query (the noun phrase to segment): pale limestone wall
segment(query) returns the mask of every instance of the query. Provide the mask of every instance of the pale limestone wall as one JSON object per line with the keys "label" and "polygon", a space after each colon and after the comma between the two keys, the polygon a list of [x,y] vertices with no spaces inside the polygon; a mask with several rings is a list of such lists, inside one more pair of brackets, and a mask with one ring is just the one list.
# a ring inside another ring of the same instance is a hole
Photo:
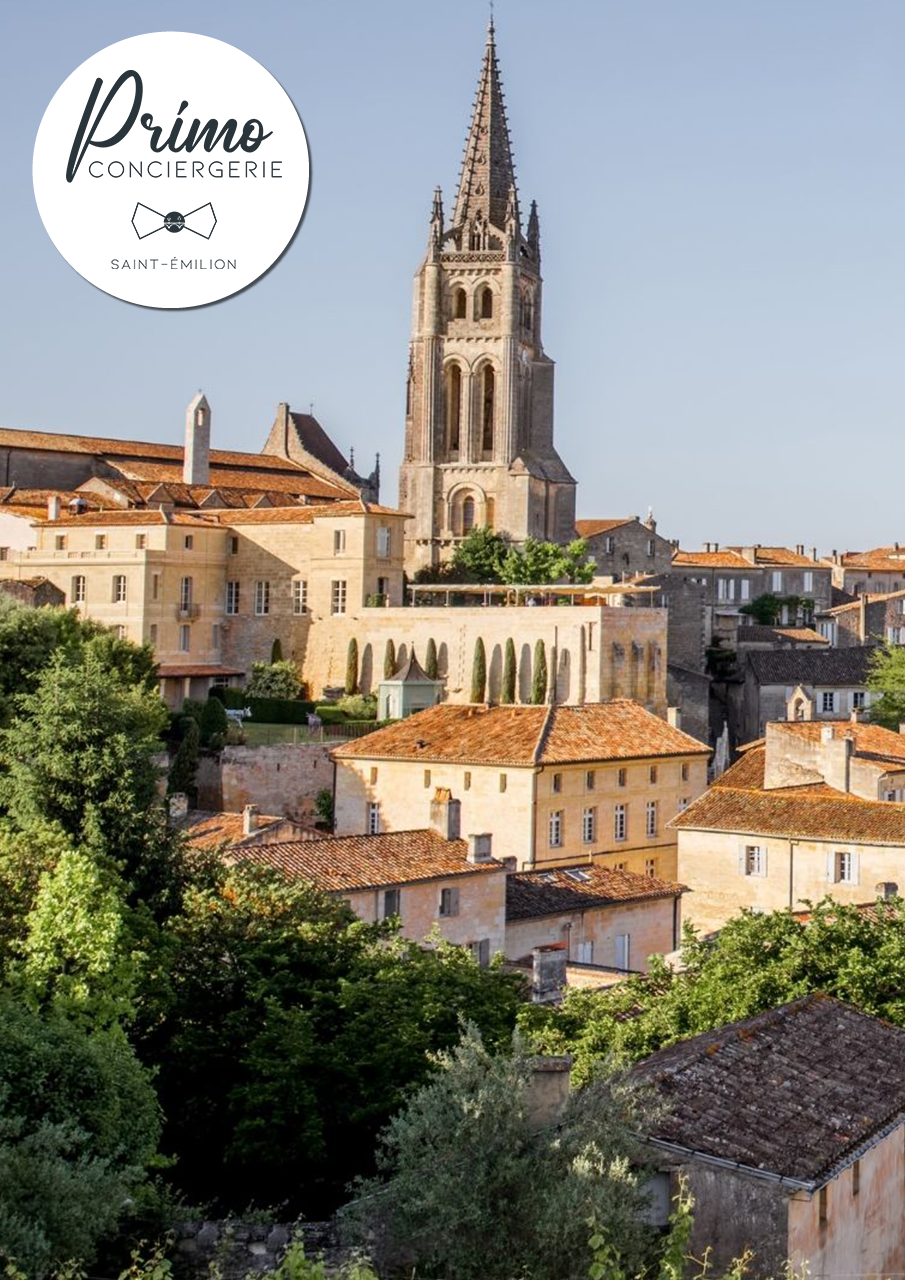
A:
{"label": "pale limestone wall", "polygon": [[804,769],[816,772],[830,785],[868,800],[883,800],[887,791],[905,787],[905,770],[880,772],[877,763],[854,755],[849,760],[848,787],[844,787],[844,740],[847,727],[843,724],[834,726],[835,736],[831,742],[814,741],[793,733],[783,731],[779,725],[767,724],[766,729],[767,749],[765,771],[765,787],[769,789],[780,787],[800,785],[803,779],[799,770]]}
{"label": "pale limestone wall", "polygon": [[220,754],[221,805],[225,812],[241,812],[246,804],[256,804],[262,813],[300,818],[310,814],[310,802],[315,800],[318,792],[333,785],[333,764],[327,744],[287,744],[271,746],[245,747],[226,747]]}
{"label": "pale limestone wall", "polygon": [[514,857],[519,867],[530,865],[534,771],[526,768],[495,768],[434,764],[428,766],[413,762],[376,760],[336,760],[336,834],[364,834],[367,830],[368,805],[376,802],[380,809],[380,831],[416,830],[430,825],[430,804],[437,787],[449,788],[453,797],[461,801],[461,835],[491,833],[493,855],[498,858]]}
{"label": "pale limestone wall", "polygon": [[[505,931],[505,872],[501,870],[479,872],[396,886],[401,888],[400,911],[403,936],[420,941],[436,926],[447,941],[462,945],[489,939],[491,956],[504,949]],[[360,918],[369,922],[382,919],[382,889],[343,894]],[[439,912],[441,890],[450,886],[459,890],[459,910],[456,916],[440,917]]]}
{"label": "pale limestone wall", "polygon": [[631,696],[657,715],[666,715],[666,610],[653,608],[524,606],[510,607],[477,607],[363,609],[342,619],[314,619],[307,634],[302,661],[303,675],[314,695],[344,682],[349,638],[356,637],[363,669],[362,689],[373,692],[382,677],[386,640],[393,639],[400,662],[413,643],[418,657],[422,660],[430,637],[437,646],[440,673],[446,680],[446,701],[461,703],[470,701],[473,654],[478,637],[484,640],[488,674],[487,700],[499,701],[506,640],[515,641],[518,666],[518,699],[529,702],[536,640],[543,639],[547,650],[548,676],[551,680],[556,655],[556,701],[575,704]]}
{"label": "pale limestone wall", "polygon": [[826,1187],[826,1226],[820,1227],[819,1194],[796,1193],[789,1201],[788,1220],[788,1256],[796,1273],[814,1276],[900,1276],[905,1270],[905,1147],[901,1124],[865,1153],[858,1162],[858,1195],[854,1194],[854,1167],[850,1166],[842,1170]]}
{"label": "pale limestone wall", "polygon": [[657,533],[655,522],[650,526],[636,517],[626,523],[604,532],[588,536],[586,540],[589,554],[595,561],[598,576],[608,575],[618,580],[640,574],[665,574],[670,570],[673,552],[672,542]]}
{"label": "pale limestone wall", "polygon": [[[744,688],[746,742],[763,736],[767,722],[787,719],[787,705],[795,690],[795,685],[757,685],[749,667]],[[815,685],[807,686],[815,700],[814,720],[836,720],[848,717],[855,708],[853,695],[857,692],[864,695],[863,707],[869,709],[874,695],[863,684],[846,687]],[[831,711],[822,711],[824,692],[834,694],[834,705]]]}
{"label": "pale limestone wall", "polygon": [[674,934],[674,898],[664,898],[643,902],[602,906],[579,911],[508,922],[506,929],[506,958],[517,960],[530,954],[534,947],[563,942],[567,942],[569,959],[575,961],[581,959],[580,944],[593,942],[593,965],[616,966],[616,936],[628,934],[630,938],[630,969],[646,972],[648,956],[673,951],[676,937],[680,937],[678,915]]}
{"label": "pale limestone wall", "polygon": [[[621,764],[546,766],[539,771],[536,783],[536,865],[567,865],[590,858],[602,865],[673,879],[676,869],[676,835],[666,824],[706,790],[707,758],[690,756],[656,761],[627,761]],[[550,845],[551,814],[561,812],[561,846]],[[616,840],[616,805],[626,806],[626,839]],[[585,841],[584,810],[595,810],[594,840]],[[647,836],[647,803],[656,803],[656,832]],[[588,773],[593,771],[593,785],[589,787]],[[625,784],[620,786],[620,772],[624,771]],[[651,781],[651,768],[656,770],[655,780]],[[557,774],[560,790],[555,790]]]}
{"label": "pale limestone wall", "polygon": [[32,521],[10,512],[0,510],[0,555],[4,550],[8,551],[24,551],[36,545],[36,532]]}
{"label": "pale limestone wall", "polygon": [[[678,831],[678,879],[693,891],[684,898],[684,917],[705,932],[720,928],[744,907],[767,912],[786,909],[801,910],[805,900],[817,901],[828,895],[840,902],[854,904],[874,900],[880,883],[893,882],[905,889],[905,848],[838,841],[795,840],[751,834]],[[852,883],[837,883],[827,877],[828,855],[850,851],[856,855],[856,880]],[[744,875],[739,869],[740,848],[746,845],[757,845],[766,852],[766,875]]]}

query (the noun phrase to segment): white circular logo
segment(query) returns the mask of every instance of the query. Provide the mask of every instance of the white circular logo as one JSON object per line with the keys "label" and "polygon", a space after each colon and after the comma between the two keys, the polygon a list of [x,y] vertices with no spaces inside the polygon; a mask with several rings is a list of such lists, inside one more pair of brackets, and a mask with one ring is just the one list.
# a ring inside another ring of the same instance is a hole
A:
{"label": "white circular logo", "polygon": [[36,140],[33,165],[35,195],[42,220],[57,249],[84,278],[111,295],[142,305],[161,308],[185,308],[213,302],[239,291],[265,273],[289,244],[303,215],[309,184],[309,159],[305,134],[295,107],[281,86],[259,63],[229,44],[197,34],[163,32],[134,37],[109,46],[83,63],[60,87],[45,112]]}

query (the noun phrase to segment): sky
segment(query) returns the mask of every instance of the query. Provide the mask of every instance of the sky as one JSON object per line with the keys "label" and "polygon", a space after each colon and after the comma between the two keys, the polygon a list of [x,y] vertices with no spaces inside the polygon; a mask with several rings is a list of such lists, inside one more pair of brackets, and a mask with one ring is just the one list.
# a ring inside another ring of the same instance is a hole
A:
{"label": "sky", "polygon": [[[543,249],[545,350],[556,362],[556,445],[578,482],[578,516],[622,516],[654,510],[660,532],[692,549],[706,540],[859,549],[905,539],[894,478],[902,469],[905,363],[905,3],[899,0],[521,0],[495,0],[495,28],[523,209],[538,199]],[[451,207],[489,15],[485,0],[443,6],[416,0],[254,0],[155,0],[153,7],[115,0],[54,0],[15,5],[6,1],[0,17],[0,425],[170,442],[181,441],[185,406],[199,387],[209,398],[216,447],[259,450],[280,400],[313,412],[362,472],[381,451],[384,501],[394,501],[401,450],[413,274],[425,250],[433,186],[440,184]],[[43,228],[32,193],[31,158],[38,124],[57,87],[81,62],[108,44],[151,30],[193,31],[232,43],[263,64],[289,92],[305,125],[313,167],[303,225],[279,265],[242,294],[211,306],[181,311],[145,309],[111,298],[82,279],[58,253]]]}

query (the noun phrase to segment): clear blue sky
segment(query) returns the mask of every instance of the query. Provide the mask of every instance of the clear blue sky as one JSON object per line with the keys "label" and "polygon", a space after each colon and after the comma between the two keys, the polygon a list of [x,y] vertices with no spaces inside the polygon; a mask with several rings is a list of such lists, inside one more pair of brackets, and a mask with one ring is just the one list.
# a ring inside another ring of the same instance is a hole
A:
{"label": "clear blue sky", "polygon": [[[899,0],[563,0],[496,0],[497,34],[523,205],[538,199],[544,252],[546,350],[557,362],[557,438],[561,454],[579,480],[579,515],[624,515],[654,507],[662,532],[691,547],[707,540],[785,542],[856,548],[905,538],[898,484],[905,452],[905,5]],[[343,449],[353,444],[360,470],[381,449],[385,499],[394,500],[402,434],[412,276],[425,246],[432,189],[439,181],[450,203],[483,45],[488,6],[480,0],[451,7],[414,1],[158,0],[151,7],[114,0],[44,0],[39,4],[3,4],[0,31],[0,117],[3,197],[0,201],[0,424],[161,440],[180,439],[185,405],[199,386],[211,401],[217,445],[259,449],[279,400],[314,411]],[[312,159],[312,189],[302,229],[279,266],[244,294],[212,307],[162,313],[121,303],[86,284],[60,257],[39,222],[31,185],[31,152],[42,112],[64,77],[99,48],[145,30],[196,31],[233,43],[264,64],[290,92],[306,127]]]}

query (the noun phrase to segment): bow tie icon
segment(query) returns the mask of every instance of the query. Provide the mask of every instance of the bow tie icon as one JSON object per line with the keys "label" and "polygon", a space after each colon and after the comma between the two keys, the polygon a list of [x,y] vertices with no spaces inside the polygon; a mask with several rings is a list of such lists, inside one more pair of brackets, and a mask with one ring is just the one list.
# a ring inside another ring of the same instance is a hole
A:
{"label": "bow tie icon", "polygon": [[208,203],[185,215],[175,211],[165,214],[161,214],[141,203],[137,203],[131,219],[134,228],[139,239],[143,239],[162,229],[175,233],[186,230],[209,240],[217,222],[212,203]]}

